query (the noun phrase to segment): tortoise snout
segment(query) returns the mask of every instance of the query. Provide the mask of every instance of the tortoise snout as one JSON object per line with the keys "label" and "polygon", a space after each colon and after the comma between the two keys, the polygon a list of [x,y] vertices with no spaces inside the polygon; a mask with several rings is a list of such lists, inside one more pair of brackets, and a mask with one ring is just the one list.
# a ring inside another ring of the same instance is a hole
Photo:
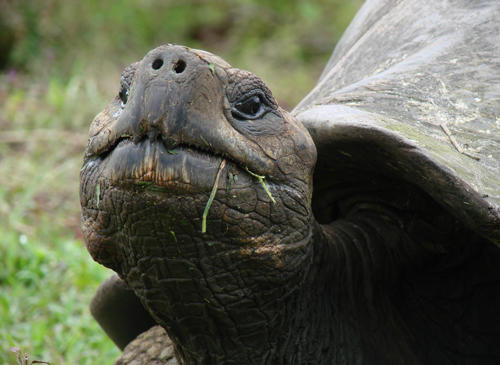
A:
{"label": "tortoise snout", "polygon": [[209,62],[192,50],[186,47],[174,45],[165,45],[156,48],[148,53],[142,61],[140,66],[137,71],[138,72],[136,80],[146,84],[155,84],[168,83],[173,81],[179,83],[185,83],[184,88],[188,88],[193,84],[192,79],[202,72],[207,72]]}
{"label": "tortoise snout", "polygon": [[144,135],[154,138],[160,135],[171,138],[178,139],[178,130],[186,125],[186,106],[191,105],[199,100],[200,89],[197,80],[210,73],[207,62],[185,47],[173,45],[167,45],[156,48],[146,55],[139,65],[130,96],[129,104],[126,108],[129,116],[123,116],[131,125],[129,129],[135,136],[140,138]]}
{"label": "tortoise snout", "polygon": [[120,95],[121,103],[113,104],[113,110],[107,123],[96,123],[91,131],[91,136],[87,152],[88,156],[97,155],[114,147],[119,139],[130,139],[136,143],[146,139],[153,141],[161,140],[168,148],[184,143],[193,146],[210,144],[214,145],[221,142],[214,139],[224,122],[227,109],[225,94],[226,70],[231,66],[221,59],[207,52],[176,45],[164,45],[152,50],[140,61],[130,66],[123,74]]}
{"label": "tortoise snout", "polygon": [[207,124],[213,124],[212,128],[217,128],[218,123],[223,119],[223,88],[222,83],[215,71],[213,60],[207,55],[200,51],[192,50],[186,47],[174,45],[163,45],[149,52],[137,66],[134,77],[128,92],[128,101],[124,105],[117,124],[117,134],[129,136],[135,141],[139,141],[145,138],[152,140],[161,139],[169,146],[178,144],[182,141],[191,141],[203,134],[207,135]]}
{"label": "tortoise snout", "polygon": [[[186,62],[181,58],[183,57],[179,57],[177,60],[172,62],[171,68],[174,72],[178,74],[183,73],[186,67]],[[165,67],[163,67],[165,62],[164,61],[162,57],[158,57],[153,61],[151,66],[153,70],[159,70],[163,68],[164,71],[168,66],[169,65],[165,65]]]}
{"label": "tortoise snout", "polygon": [[183,47],[179,46],[167,45],[168,46],[163,46],[156,49],[146,56],[147,63],[154,74],[161,74],[165,77],[165,73],[170,74],[171,77],[181,76],[186,69],[188,63],[196,64],[200,59],[196,60],[192,52]]}

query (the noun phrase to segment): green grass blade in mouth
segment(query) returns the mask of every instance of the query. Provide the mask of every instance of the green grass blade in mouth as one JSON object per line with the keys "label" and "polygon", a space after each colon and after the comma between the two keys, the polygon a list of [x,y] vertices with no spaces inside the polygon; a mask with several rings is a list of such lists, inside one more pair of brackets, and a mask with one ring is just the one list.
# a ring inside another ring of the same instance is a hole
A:
{"label": "green grass blade in mouth", "polygon": [[219,180],[221,173],[224,168],[226,164],[226,160],[222,160],[218,170],[214,184],[211,191],[209,199],[205,207],[202,218],[202,233],[206,233],[206,220],[208,213],[209,210],[212,204],[216,194]]}
{"label": "green grass blade in mouth", "polygon": [[273,203],[274,204],[276,204],[276,202],[272,195],[271,194],[267,186],[264,181],[265,176],[262,176],[252,172],[246,167],[245,166],[245,170],[252,176],[256,177],[259,181],[263,187],[266,192]]}

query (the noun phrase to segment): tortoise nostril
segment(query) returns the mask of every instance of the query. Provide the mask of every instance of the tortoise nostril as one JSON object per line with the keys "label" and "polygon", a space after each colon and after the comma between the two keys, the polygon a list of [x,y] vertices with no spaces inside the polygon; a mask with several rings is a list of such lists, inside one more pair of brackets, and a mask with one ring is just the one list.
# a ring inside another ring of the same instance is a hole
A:
{"label": "tortoise nostril", "polygon": [[174,64],[173,69],[176,73],[181,73],[185,70],[186,64],[182,59],[180,59]]}
{"label": "tortoise nostril", "polygon": [[152,68],[155,70],[157,70],[161,68],[163,64],[163,60],[161,59],[156,59],[152,64]]}

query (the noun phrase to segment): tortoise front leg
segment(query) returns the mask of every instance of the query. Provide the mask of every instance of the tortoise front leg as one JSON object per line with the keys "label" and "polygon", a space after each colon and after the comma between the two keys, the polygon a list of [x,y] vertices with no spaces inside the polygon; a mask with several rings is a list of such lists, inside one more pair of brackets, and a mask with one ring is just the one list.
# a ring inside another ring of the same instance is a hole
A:
{"label": "tortoise front leg", "polygon": [[136,295],[117,275],[113,275],[101,284],[93,298],[90,305],[90,309],[91,313],[105,332],[122,351],[133,339],[157,324],[145,309]]}

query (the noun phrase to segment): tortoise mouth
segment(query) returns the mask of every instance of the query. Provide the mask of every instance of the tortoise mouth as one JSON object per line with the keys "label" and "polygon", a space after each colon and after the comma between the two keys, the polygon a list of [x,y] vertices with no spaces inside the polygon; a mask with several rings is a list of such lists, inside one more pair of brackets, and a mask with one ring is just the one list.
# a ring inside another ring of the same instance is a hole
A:
{"label": "tortoise mouth", "polygon": [[100,176],[111,185],[123,188],[134,186],[139,186],[152,191],[178,191],[200,192],[212,189],[217,174],[222,160],[226,160],[226,171],[241,172],[240,176],[244,175],[243,168],[233,159],[222,154],[213,153],[210,149],[184,144],[178,144],[171,148],[167,148],[161,138],[150,139],[146,138],[136,142],[129,138],[119,139],[113,148],[97,157],[92,158],[85,163],[84,168],[90,168],[94,165],[98,165],[101,172]]}

